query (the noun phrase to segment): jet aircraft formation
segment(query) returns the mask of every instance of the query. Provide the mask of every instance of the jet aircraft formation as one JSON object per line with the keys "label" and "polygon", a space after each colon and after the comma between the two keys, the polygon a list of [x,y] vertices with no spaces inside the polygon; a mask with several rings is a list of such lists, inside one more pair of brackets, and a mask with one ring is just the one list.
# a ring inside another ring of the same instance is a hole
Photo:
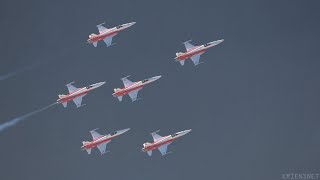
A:
{"label": "jet aircraft formation", "polygon": [[[138,92],[147,85],[156,81],[161,78],[161,74],[153,77],[144,79],[139,81],[133,82],[128,79],[128,76],[121,79],[124,85],[124,88],[115,88],[112,96],[117,97],[120,102],[122,101],[124,95],[129,95],[132,101],[133,102],[139,100],[138,96]],[[147,142],[143,144],[142,151],[147,153],[150,157],[152,155],[152,151],[158,149],[162,155],[166,155],[171,152],[167,152],[168,146],[174,141],[190,132],[192,130],[190,129],[170,134],[172,135],[163,136],[157,135],[158,131],[151,133],[153,140],[151,143]],[[62,104],[66,109],[68,101],[73,101],[78,109],[86,104],[82,104],[82,99],[90,92],[105,84],[107,82],[101,82],[86,86],[87,87],[78,88],[71,84],[75,82],[73,82],[66,84],[68,91],[67,95],[60,94],[56,104]],[[201,45],[195,46],[190,43],[191,40],[184,42],[186,52],[180,52],[176,53],[175,61],[178,61],[183,67],[185,60],[190,58],[195,66],[200,65],[200,56],[210,48],[214,47],[223,42],[225,40],[221,39],[221,40],[214,41]],[[113,139],[125,133],[131,129],[127,128],[128,129],[119,130],[106,135],[102,135],[97,132],[96,129],[90,131],[92,137],[92,141],[83,141],[82,144],[81,149],[86,151],[90,155],[93,148],[98,148],[101,154],[105,154],[107,152],[106,147]],[[115,36],[124,30],[136,24],[136,22],[133,22],[124,24],[111,28],[107,28],[103,26],[104,23],[97,25],[99,34],[90,34],[87,43],[91,44],[95,47],[97,47],[99,41],[104,41],[107,47],[111,46],[114,35]]]}
{"label": "jet aircraft formation", "polygon": [[[190,43],[191,40],[184,42],[186,52],[180,52],[176,53],[175,60],[179,62],[183,67],[185,60],[190,58],[194,64],[196,66],[200,64],[200,56],[209,49],[223,42],[225,40],[221,39],[221,40],[214,41],[201,45],[195,46]],[[177,139],[185,135],[191,131],[191,129],[182,131],[169,135],[163,137],[157,134],[158,131],[151,133],[153,139],[152,143],[147,142],[143,144],[142,151],[147,153],[150,157],[153,150],[158,149],[162,155],[168,154],[167,149],[170,144]],[[121,103],[124,95],[129,95],[129,96],[133,102],[138,100],[138,93],[144,86],[153,82],[161,78],[161,75],[153,77],[149,78],[137,82],[133,82],[128,79],[129,76],[122,78],[124,86],[123,88],[115,88],[114,91],[113,96],[118,98]],[[83,141],[83,145],[81,148],[82,150],[86,150],[88,154],[92,154],[91,153],[92,148],[98,148],[101,154],[107,153],[106,146],[113,138],[117,137],[130,130],[130,128],[126,128],[107,135],[102,135],[96,132],[97,129],[90,131],[93,141]],[[102,26],[104,23],[97,25],[98,30],[100,34],[94,34],[89,35],[88,43],[92,43],[96,48],[99,41],[104,41],[107,47],[112,45],[112,38],[120,32],[130,27],[137,22],[131,22],[108,29],[108,28]],[[61,103],[65,108],[67,102],[73,100],[77,107],[82,107],[81,102],[82,98],[90,91],[104,84],[106,82],[101,82],[89,86],[85,88],[76,88],[70,84],[67,85],[69,91],[69,95],[59,95],[57,102]]]}

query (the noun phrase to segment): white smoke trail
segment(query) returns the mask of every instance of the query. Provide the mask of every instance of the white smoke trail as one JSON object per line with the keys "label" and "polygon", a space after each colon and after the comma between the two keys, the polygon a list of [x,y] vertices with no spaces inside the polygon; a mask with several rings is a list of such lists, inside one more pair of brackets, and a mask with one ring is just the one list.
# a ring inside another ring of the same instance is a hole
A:
{"label": "white smoke trail", "polygon": [[51,104],[42,108],[29,113],[19,117],[13,119],[9,121],[2,124],[0,124],[0,132],[1,132],[6,129],[16,125],[18,123],[22,121],[27,119],[29,117],[36,114],[41,112],[51,107],[52,106],[56,105],[58,103],[54,103],[52,104]]}
{"label": "white smoke trail", "polygon": [[33,64],[35,65],[31,65],[29,66],[23,67],[15,71],[7,73],[8,74],[0,75],[0,81],[5,80],[12,77],[24,72],[28,70],[30,70],[37,66],[38,65]]}

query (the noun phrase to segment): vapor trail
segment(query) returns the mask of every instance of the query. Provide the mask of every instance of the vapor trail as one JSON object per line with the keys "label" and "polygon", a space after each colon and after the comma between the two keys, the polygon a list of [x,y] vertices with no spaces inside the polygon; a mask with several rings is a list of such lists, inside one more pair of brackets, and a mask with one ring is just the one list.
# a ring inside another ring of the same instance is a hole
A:
{"label": "vapor trail", "polygon": [[6,129],[10,127],[14,126],[18,123],[22,121],[27,119],[29,117],[36,114],[41,112],[57,104],[58,103],[54,103],[52,104],[51,104],[42,108],[29,113],[13,119],[9,121],[2,124],[0,124],[0,132],[1,132]]}
{"label": "vapor trail", "polygon": [[26,66],[16,70],[12,72],[6,73],[8,74],[0,75],[0,80],[2,80],[0,81],[5,80],[12,77],[17,75],[23,72],[34,68],[36,65],[28,65],[30,66]]}

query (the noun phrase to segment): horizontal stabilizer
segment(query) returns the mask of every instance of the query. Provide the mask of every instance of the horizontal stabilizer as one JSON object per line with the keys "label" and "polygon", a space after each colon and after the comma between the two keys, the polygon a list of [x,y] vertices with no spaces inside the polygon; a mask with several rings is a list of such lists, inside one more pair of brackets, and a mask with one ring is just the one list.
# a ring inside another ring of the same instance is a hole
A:
{"label": "horizontal stabilizer", "polygon": [[148,151],[147,150],[147,154],[150,156],[152,156],[152,150]]}
{"label": "horizontal stabilizer", "polygon": [[123,96],[119,96],[117,97],[120,102],[122,101]]}
{"label": "horizontal stabilizer", "polygon": [[62,104],[65,109],[67,106],[67,102],[65,102],[63,103]]}
{"label": "horizontal stabilizer", "polygon": [[90,154],[91,154],[91,147],[90,149],[86,149],[87,153]]}

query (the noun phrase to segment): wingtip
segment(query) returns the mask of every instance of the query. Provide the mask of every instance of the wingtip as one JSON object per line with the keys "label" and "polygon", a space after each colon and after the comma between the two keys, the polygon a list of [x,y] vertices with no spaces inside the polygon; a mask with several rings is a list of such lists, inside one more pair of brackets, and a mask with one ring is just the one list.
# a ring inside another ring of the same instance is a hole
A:
{"label": "wingtip", "polygon": [[99,129],[100,128],[95,128],[95,129],[88,131],[91,132],[92,132]]}
{"label": "wingtip", "polygon": [[70,82],[66,84],[67,86],[72,84],[76,82],[75,81],[71,81],[73,82]]}
{"label": "wingtip", "polygon": [[121,78],[121,80],[126,79],[132,75],[128,75],[128,76]]}
{"label": "wingtip", "polygon": [[193,41],[192,40],[191,38],[190,40],[188,40],[182,43],[183,44]]}
{"label": "wingtip", "polygon": [[101,23],[95,26],[100,26],[105,24],[106,22],[105,21]]}
{"label": "wingtip", "polygon": [[155,131],[149,134],[154,134],[160,132],[160,130],[156,130],[158,131]]}

